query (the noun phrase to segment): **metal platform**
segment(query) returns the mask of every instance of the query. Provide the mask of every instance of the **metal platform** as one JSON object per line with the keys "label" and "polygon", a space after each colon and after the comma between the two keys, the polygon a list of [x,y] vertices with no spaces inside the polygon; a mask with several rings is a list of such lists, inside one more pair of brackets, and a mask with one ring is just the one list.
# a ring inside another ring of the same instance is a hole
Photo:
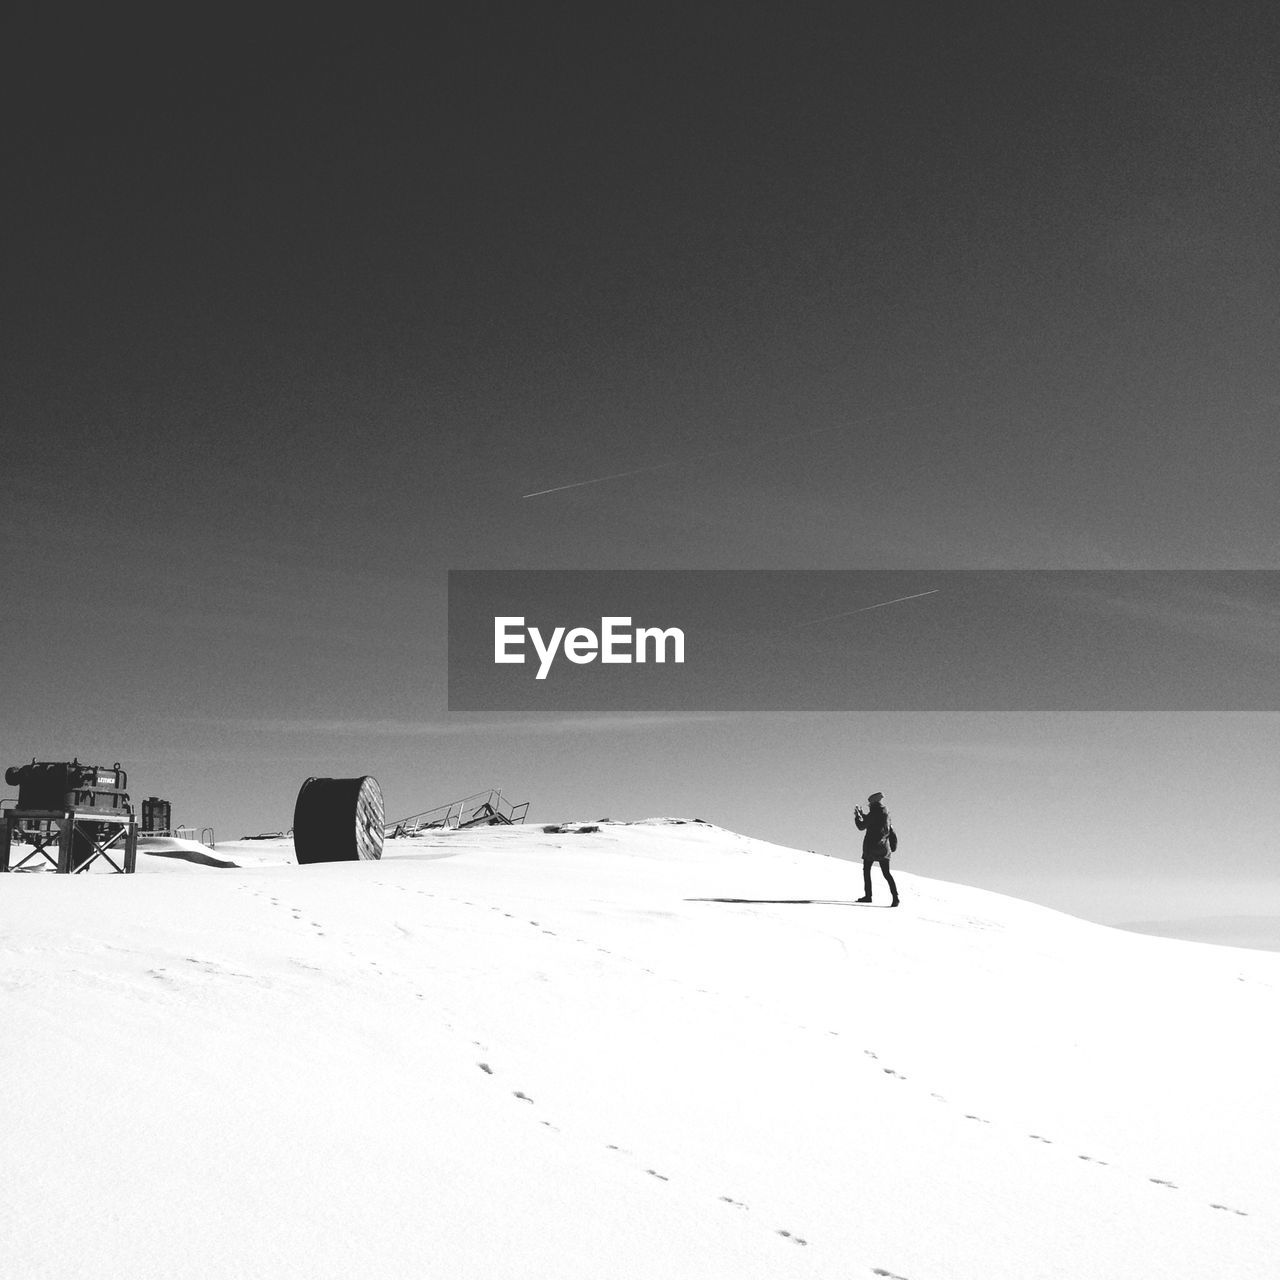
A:
{"label": "metal platform", "polygon": [[489,789],[385,825],[384,830],[387,837],[409,836],[435,829],[456,829],[481,825],[514,825],[523,823],[529,807],[529,801],[514,803],[503,797],[500,790]]}
{"label": "metal platform", "polygon": [[[113,813],[91,810],[32,810],[8,809],[4,812],[4,825],[0,837],[0,873],[43,869],[39,860],[49,864],[58,874],[81,874],[102,858],[116,873],[133,874],[136,865],[137,823],[133,813]],[[11,866],[12,846],[18,840],[33,847]]]}

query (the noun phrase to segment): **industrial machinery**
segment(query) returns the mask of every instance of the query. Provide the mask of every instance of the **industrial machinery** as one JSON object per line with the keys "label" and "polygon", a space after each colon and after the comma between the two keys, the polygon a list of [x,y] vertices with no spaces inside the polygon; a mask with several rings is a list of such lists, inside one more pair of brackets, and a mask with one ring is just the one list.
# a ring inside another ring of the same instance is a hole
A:
{"label": "industrial machinery", "polygon": [[170,801],[156,797],[148,797],[142,801],[142,815],[141,830],[143,835],[170,835],[172,830],[171,807]]}
{"label": "industrial machinery", "polygon": [[[135,870],[137,825],[127,789],[127,775],[118,762],[111,766],[89,765],[74,759],[70,762],[32,762],[6,769],[5,782],[20,789],[15,807],[4,810],[4,826],[0,838],[0,872],[25,869],[39,858],[51,864],[57,872],[67,874],[82,873],[101,858],[117,872],[131,873]],[[12,846],[16,842],[34,846],[14,866],[10,865]]]}

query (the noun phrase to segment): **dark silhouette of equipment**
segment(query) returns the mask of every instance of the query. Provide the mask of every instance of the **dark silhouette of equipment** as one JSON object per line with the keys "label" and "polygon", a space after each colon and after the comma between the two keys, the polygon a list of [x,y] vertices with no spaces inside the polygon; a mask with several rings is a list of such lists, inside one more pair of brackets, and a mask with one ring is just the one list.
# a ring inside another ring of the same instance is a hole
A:
{"label": "dark silhouette of equipment", "polygon": [[142,801],[141,830],[143,834],[169,836],[172,832],[171,801],[154,797],[148,797]]}
{"label": "dark silhouette of equipment", "polygon": [[375,778],[365,776],[354,778],[309,778],[303,783],[296,800],[293,823],[293,837],[296,857],[299,864],[380,859],[383,846],[384,811],[382,794]]}
{"label": "dark silhouette of equipment", "polygon": [[[38,858],[52,865],[59,874],[82,873],[101,858],[117,872],[131,873],[135,870],[137,826],[127,789],[127,775],[118,762],[111,766],[83,764],[77,758],[70,762],[32,762],[6,769],[5,782],[20,789],[15,807],[4,810],[4,827],[0,839],[0,872],[36,869]],[[11,867],[11,852],[14,840],[34,847]]]}

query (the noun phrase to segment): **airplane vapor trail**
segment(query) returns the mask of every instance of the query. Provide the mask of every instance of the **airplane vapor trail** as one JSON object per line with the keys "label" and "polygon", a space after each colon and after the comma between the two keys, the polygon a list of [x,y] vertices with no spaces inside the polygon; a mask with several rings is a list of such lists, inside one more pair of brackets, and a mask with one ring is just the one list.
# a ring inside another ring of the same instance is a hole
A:
{"label": "airplane vapor trail", "polygon": [[521,496],[526,499],[608,481],[665,469],[679,464],[674,462],[663,463],[567,484],[525,494]]}
{"label": "airplane vapor trail", "polygon": [[[709,459],[733,454],[744,455],[760,452],[792,440],[825,435],[848,429],[852,425],[846,421],[824,427],[811,428],[752,444],[723,448],[681,459],[675,459],[651,465],[547,488],[522,495],[523,500],[610,481],[693,464]],[[930,411],[938,406],[938,402],[928,402],[922,405],[910,405],[863,424],[864,429],[877,425],[884,426],[906,413]]]}
{"label": "airplane vapor trail", "polygon": [[570,483],[524,494],[522,498],[527,499],[577,488],[700,462],[708,459],[735,454],[749,454],[797,439],[826,434],[845,429],[846,423],[796,432],[752,445],[733,446],[681,459],[676,459],[626,471]]}
{"label": "airplane vapor trail", "polygon": [[940,589],[929,590],[900,597],[836,614],[810,620],[792,625],[788,630],[799,629],[839,619],[863,612],[872,610],[938,593]]}

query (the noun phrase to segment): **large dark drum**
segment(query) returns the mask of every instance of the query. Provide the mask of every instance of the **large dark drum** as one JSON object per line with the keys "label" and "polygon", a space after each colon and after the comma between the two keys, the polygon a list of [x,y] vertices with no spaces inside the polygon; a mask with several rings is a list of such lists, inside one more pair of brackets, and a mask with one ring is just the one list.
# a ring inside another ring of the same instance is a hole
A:
{"label": "large dark drum", "polygon": [[299,864],[379,859],[382,853],[384,813],[382,796],[377,782],[372,776],[348,779],[308,777],[298,793],[293,820],[293,834],[296,858]]}

